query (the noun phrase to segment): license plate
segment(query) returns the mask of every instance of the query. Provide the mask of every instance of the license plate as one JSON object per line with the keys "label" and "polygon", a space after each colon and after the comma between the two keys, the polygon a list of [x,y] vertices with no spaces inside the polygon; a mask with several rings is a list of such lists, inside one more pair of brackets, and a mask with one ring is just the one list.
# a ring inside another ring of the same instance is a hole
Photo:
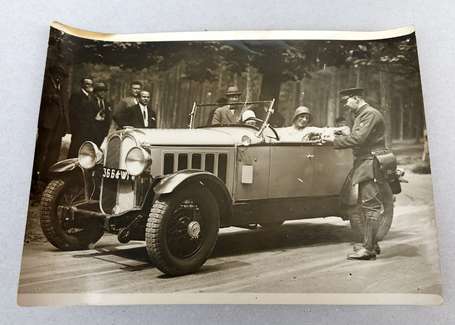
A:
{"label": "license plate", "polygon": [[129,180],[130,178],[130,176],[126,170],[114,168],[108,168],[104,167],[103,170],[103,178],[119,180]]}

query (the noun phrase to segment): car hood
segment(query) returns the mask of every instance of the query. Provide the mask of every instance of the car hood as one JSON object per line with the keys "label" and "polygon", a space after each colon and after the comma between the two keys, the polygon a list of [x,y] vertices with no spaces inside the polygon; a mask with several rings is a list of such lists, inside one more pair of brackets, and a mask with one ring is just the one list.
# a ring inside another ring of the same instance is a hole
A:
{"label": "car hood", "polygon": [[142,144],[155,145],[198,145],[202,146],[207,145],[232,146],[241,144],[242,137],[246,135],[252,140],[251,143],[259,143],[263,141],[262,138],[257,138],[256,136],[257,130],[247,127],[208,127],[210,128],[187,129],[133,129],[118,131],[128,133],[132,135]]}

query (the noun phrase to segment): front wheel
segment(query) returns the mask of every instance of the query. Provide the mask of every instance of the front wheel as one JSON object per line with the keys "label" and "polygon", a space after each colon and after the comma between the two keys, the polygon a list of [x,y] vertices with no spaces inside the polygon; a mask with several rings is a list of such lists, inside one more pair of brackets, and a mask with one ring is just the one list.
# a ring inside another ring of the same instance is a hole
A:
{"label": "front wheel", "polygon": [[187,186],[168,195],[161,197],[155,201],[148,217],[145,236],[147,252],[152,263],[165,274],[176,276],[196,272],[205,262],[212,252],[216,242],[219,226],[219,214],[217,201],[211,192],[205,187],[198,183]]}
{"label": "front wheel", "polygon": [[62,250],[80,250],[89,248],[90,244],[94,244],[103,236],[104,232],[103,226],[96,222],[83,227],[74,224],[74,221],[64,217],[64,216],[58,208],[59,206],[68,207],[80,202],[84,199],[84,190],[81,183],[67,179],[55,179],[50,182],[43,193],[41,202],[40,219],[41,228],[45,236],[52,245]]}
{"label": "front wheel", "polygon": [[[391,227],[393,219],[394,201],[392,192],[388,183],[380,184],[383,197],[384,211],[379,220],[379,226],[376,238],[379,241],[383,240],[389,231]],[[356,205],[348,211],[351,227],[354,233],[355,238],[357,241],[361,241],[363,236],[364,223],[365,223],[363,214],[362,214],[360,206]]]}

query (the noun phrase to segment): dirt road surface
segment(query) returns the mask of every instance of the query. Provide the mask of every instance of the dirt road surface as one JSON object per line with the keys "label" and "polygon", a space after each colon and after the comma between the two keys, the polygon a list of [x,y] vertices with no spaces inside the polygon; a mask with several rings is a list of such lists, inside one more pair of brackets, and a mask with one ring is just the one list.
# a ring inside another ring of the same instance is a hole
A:
{"label": "dirt road surface", "polygon": [[199,273],[175,278],[167,277],[147,261],[147,255],[143,242],[131,242],[127,244],[119,244],[115,236],[105,235],[92,250],[62,253],[46,242],[32,241],[25,245],[18,293],[195,293],[199,292],[214,293],[244,292],[249,293],[440,293],[439,265],[432,193],[431,176],[408,173],[409,184],[403,184],[403,193],[397,196],[394,221],[391,230],[381,245],[383,251],[376,261],[346,261],[346,254],[352,250],[352,239],[349,223],[334,217],[292,222],[287,222],[277,230],[269,231],[234,228],[222,229],[214,252]]}

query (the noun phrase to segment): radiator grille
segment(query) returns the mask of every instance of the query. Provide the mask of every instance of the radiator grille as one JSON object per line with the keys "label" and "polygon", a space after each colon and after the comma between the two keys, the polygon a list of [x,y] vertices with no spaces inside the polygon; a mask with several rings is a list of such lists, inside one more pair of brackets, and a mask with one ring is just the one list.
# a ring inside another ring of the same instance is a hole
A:
{"label": "radiator grille", "polygon": [[[119,180],[107,178],[102,178],[101,196],[100,200],[102,211],[109,214],[113,214],[125,211],[142,205],[146,193],[149,187],[150,183],[149,177],[145,175],[133,179],[125,180]],[[131,137],[127,136],[122,139],[118,136],[113,136],[108,143],[105,158],[104,167],[109,168],[116,168],[126,170],[124,163],[127,152],[136,144],[135,140]]]}
{"label": "radiator grille", "polygon": [[[102,188],[101,203],[104,213],[111,213],[116,203],[117,194],[118,180],[110,179],[102,178]],[[112,137],[109,142],[107,148],[105,163],[105,167],[112,168],[119,168],[120,151],[121,139],[118,137]]]}
{"label": "radiator grille", "polygon": [[189,169],[195,169],[204,170],[212,173],[219,177],[224,183],[226,182],[227,168],[227,153],[172,153],[166,152],[163,156],[162,172],[165,175],[174,173],[180,170]]}

